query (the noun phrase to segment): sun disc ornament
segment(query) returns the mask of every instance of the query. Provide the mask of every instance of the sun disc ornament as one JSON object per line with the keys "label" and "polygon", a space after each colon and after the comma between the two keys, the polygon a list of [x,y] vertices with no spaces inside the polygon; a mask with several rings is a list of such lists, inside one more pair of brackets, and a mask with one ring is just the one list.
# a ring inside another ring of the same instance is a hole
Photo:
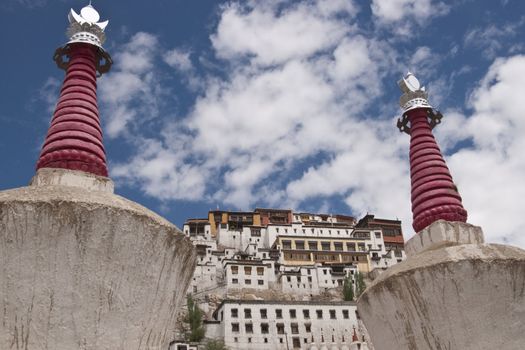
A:
{"label": "sun disc ornament", "polygon": [[95,10],[91,4],[87,6],[83,8],[82,8],[80,13],[83,18],[88,22],[92,23],[96,23],[99,21],[100,17],[99,13]]}

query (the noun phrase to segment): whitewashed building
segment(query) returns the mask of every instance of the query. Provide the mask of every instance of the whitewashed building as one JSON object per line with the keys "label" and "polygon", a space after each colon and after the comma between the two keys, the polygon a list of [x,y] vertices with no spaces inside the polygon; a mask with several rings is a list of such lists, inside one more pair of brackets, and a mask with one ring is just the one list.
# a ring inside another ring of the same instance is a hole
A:
{"label": "whitewashed building", "polygon": [[355,302],[312,302],[290,301],[248,301],[224,300],[214,313],[214,322],[207,323],[207,328],[210,334],[217,335],[224,339],[226,344],[229,348],[242,350],[249,349],[308,349],[349,349],[349,345],[352,341],[354,327],[358,327]]}

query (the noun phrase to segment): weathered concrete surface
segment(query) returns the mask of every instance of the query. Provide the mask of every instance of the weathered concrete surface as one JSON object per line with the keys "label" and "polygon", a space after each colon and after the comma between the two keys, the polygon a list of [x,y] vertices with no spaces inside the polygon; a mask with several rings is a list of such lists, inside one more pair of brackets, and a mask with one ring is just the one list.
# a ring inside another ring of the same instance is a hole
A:
{"label": "weathered concrete surface", "polygon": [[83,349],[89,350],[167,349],[175,328],[177,309],[183,299],[195,265],[195,253],[192,245],[175,226],[142,206],[105,191],[91,191],[78,187],[47,185],[39,185],[0,192],[0,349],[60,350]]}
{"label": "weathered concrete surface", "polygon": [[358,301],[358,311],[366,325],[376,349],[417,350],[471,350],[487,349],[510,350],[523,349],[525,342],[525,251],[514,247],[492,244],[466,244],[428,251],[414,256],[390,268],[373,281]]}
{"label": "weathered concrete surface", "polygon": [[81,171],[69,170],[54,168],[40,168],[30,182],[30,186],[38,186],[57,185],[79,187],[94,191],[101,191],[110,193],[114,193],[114,186],[113,181],[109,178],[95,175]]}
{"label": "weathered concrete surface", "polygon": [[409,257],[427,250],[437,249],[448,246],[463,244],[479,244],[484,243],[484,237],[481,227],[462,222],[439,220],[425,228],[406,242],[405,247],[406,255]]}

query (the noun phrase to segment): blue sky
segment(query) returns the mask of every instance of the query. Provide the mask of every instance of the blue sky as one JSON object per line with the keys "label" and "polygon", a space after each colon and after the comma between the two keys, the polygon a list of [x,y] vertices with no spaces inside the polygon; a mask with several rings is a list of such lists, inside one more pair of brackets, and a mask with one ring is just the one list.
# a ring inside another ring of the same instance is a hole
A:
{"label": "blue sky", "polygon": [[[461,1],[413,0],[205,1],[113,1],[93,0],[103,19],[110,19],[105,46],[115,61],[112,71],[99,80],[99,101],[111,176],[116,184],[116,192],[157,211],[179,226],[189,217],[203,217],[211,208],[251,210],[255,207],[281,207],[307,211],[361,215],[368,212],[384,217],[403,219],[406,237],[412,236],[408,163],[408,136],[398,132],[394,123],[399,116],[397,80],[409,69],[429,88],[430,102],[444,113],[443,123],[435,131],[469,214],[469,222],[483,227],[488,241],[509,243],[525,247],[523,210],[525,194],[525,84],[525,3],[520,0]],[[0,122],[0,189],[24,186],[29,182],[51,117],[63,75],[51,59],[54,49],[64,43],[68,8],[81,9],[88,1],[2,0],[0,14],[4,29],[0,34],[3,49]]]}

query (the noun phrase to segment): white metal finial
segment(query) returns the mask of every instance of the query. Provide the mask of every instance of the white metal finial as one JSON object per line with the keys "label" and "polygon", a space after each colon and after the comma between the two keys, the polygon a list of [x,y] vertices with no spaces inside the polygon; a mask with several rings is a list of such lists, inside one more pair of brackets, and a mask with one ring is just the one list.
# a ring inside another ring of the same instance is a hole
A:
{"label": "white metal finial", "polygon": [[399,82],[398,80],[398,85],[404,93],[400,99],[400,105],[405,112],[412,109],[419,108],[432,108],[428,102],[428,93],[426,92],[425,87],[422,87],[419,81],[409,70],[406,75]]}
{"label": "white metal finial", "polygon": [[68,35],[70,39],[69,43],[80,42],[89,43],[101,47],[105,39],[104,31],[109,22],[110,21],[99,22],[100,16],[97,10],[92,5],[90,0],[89,4],[81,9],[80,14],[76,13],[72,8],[68,16],[70,24],[68,31]]}

